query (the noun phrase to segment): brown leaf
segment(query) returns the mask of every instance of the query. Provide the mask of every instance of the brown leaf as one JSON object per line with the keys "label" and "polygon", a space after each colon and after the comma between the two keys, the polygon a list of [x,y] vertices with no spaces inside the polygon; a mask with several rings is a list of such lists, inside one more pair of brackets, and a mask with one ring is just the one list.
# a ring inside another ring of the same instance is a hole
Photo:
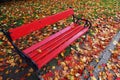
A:
{"label": "brown leaf", "polygon": [[41,49],[37,49],[37,50],[40,54],[42,51]]}
{"label": "brown leaf", "polygon": [[4,71],[5,68],[4,67],[0,67],[0,70],[1,72]]}
{"label": "brown leaf", "polygon": [[27,76],[29,77],[31,74],[32,73],[28,73]]}
{"label": "brown leaf", "polygon": [[107,79],[112,80],[113,80],[113,74],[108,71],[106,72],[107,76]]}
{"label": "brown leaf", "polygon": [[16,69],[18,70],[15,70],[15,73],[17,73],[21,70]]}
{"label": "brown leaf", "polygon": [[29,72],[33,72],[33,69],[31,68],[30,67]]}
{"label": "brown leaf", "polygon": [[0,80],[3,80],[3,78],[4,77],[0,76]]}

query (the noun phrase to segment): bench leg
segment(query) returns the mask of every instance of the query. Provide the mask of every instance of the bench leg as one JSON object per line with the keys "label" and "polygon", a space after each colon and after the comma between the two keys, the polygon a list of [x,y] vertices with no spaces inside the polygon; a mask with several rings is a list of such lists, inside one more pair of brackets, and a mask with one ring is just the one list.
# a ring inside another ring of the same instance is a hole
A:
{"label": "bench leg", "polygon": [[40,72],[38,70],[36,73],[38,80],[44,80],[41,76]]}
{"label": "bench leg", "polygon": [[82,44],[80,46],[81,48],[85,49],[85,43],[87,39],[88,31],[85,35],[85,39],[84,37]]}
{"label": "bench leg", "polygon": [[40,76],[42,75],[38,75],[38,80],[45,80]]}

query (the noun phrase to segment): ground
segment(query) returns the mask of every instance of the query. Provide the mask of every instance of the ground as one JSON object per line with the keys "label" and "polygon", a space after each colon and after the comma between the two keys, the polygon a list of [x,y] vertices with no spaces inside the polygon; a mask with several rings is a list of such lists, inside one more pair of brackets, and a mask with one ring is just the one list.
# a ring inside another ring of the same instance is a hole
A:
{"label": "ground", "polygon": [[[61,80],[81,80],[81,79],[85,80],[91,78],[91,80],[96,80],[94,72],[96,70],[96,66],[90,65],[94,60],[95,65],[97,65],[97,69],[103,69],[102,71],[98,72],[98,78],[102,80],[107,80],[105,79],[111,80],[120,78],[120,39],[119,37],[117,42],[117,40],[113,40],[113,42],[111,42],[112,38],[120,31],[120,1],[118,0],[26,0],[16,1],[15,0],[8,2],[0,3],[0,29],[4,29],[7,30],[11,28],[17,27],[25,23],[27,23],[33,21],[33,20],[42,18],[65,10],[71,7],[74,9],[75,14],[79,17],[87,19],[92,22],[92,27],[90,31],[86,41],[85,42],[84,48],[80,46],[84,37],[80,38],[73,43],[58,56],[40,70],[41,74],[42,77],[46,80],[52,80],[52,79],[56,80],[60,79]],[[0,80],[37,80],[36,76],[34,73],[33,69],[28,66],[19,56],[15,51],[14,49],[2,32],[0,32]],[[56,24],[47,27],[42,30],[34,32],[34,33],[28,35],[33,37],[24,37],[18,41],[15,42],[20,49],[22,50],[30,46],[38,41],[40,41],[47,37],[53,33],[58,31],[62,29],[65,26],[70,24],[72,20],[69,18],[70,19],[60,21]],[[103,52],[106,48],[111,43],[115,44],[114,48],[109,50],[111,54],[110,58],[107,59],[105,64],[98,65],[101,60],[102,60],[101,55],[105,53]]]}

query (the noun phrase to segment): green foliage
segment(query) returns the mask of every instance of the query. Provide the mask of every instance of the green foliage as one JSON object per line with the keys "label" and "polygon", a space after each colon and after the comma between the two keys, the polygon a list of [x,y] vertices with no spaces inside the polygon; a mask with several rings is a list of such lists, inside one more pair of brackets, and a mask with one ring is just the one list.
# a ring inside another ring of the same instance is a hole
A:
{"label": "green foliage", "polygon": [[66,21],[69,22],[73,22],[73,20],[74,19],[70,18]]}
{"label": "green foliage", "polygon": [[65,51],[64,55],[67,56],[69,55],[71,51],[71,47],[67,47]]}
{"label": "green foliage", "polygon": [[0,21],[4,20],[5,18],[6,20],[6,15],[4,14],[0,17]]}
{"label": "green foliage", "polygon": [[53,59],[46,65],[51,66],[56,66],[57,64],[57,59]]}
{"label": "green foliage", "polygon": [[20,26],[21,25],[24,23],[23,20],[24,19],[20,19],[16,20],[16,26]]}

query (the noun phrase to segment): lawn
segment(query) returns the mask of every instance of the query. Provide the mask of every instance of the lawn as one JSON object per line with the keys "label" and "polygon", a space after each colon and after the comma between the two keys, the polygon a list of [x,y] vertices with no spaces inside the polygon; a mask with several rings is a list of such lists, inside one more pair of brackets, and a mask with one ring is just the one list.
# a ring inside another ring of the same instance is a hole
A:
{"label": "lawn", "polygon": [[[88,79],[88,77],[90,77],[92,80],[96,80],[93,73],[94,69],[94,67],[89,65],[89,64],[92,60],[96,60],[96,62],[100,62],[99,61],[98,59],[101,53],[106,47],[110,42],[114,35],[119,31],[120,31],[120,1],[118,0],[22,0],[18,1],[13,0],[8,2],[0,3],[0,29],[4,29],[6,30],[17,27],[25,23],[31,22],[32,21],[36,19],[45,18],[43,17],[51,15],[65,10],[71,7],[74,9],[75,14],[79,17],[87,19],[92,22],[92,27],[87,37],[87,41],[85,43],[85,47],[81,49],[81,44],[83,41],[84,36],[83,36],[74,42],[59,55],[49,63],[40,70],[42,77],[46,80],[59,80],[57,79],[64,80],[81,80],[81,76],[84,74],[84,79]],[[28,66],[19,56],[15,51],[14,49],[2,32],[0,32],[0,80],[36,80],[36,75],[34,75],[34,73],[33,69]],[[59,21],[58,23],[47,27],[43,29],[30,34],[31,38],[25,37],[21,38],[20,40],[15,42],[20,49],[22,50],[34,44],[38,41],[40,41],[47,37],[53,33],[58,31],[64,28],[65,26],[70,24],[72,20],[70,17],[69,19]],[[118,42],[116,47],[114,51],[111,51],[112,55],[107,64],[107,68],[104,71],[100,72],[99,78],[101,78],[101,80],[107,79],[111,77],[111,80],[114,78],[120,77],[120,70],[119,72],[120,64],[119,59],[116,60],[115,58],[120,55],[120,42]],[[89,69],[90,76],[89,76],[84,72],[85,68]],[[112,73],[108,74],[111,69],[115,74]],[[100,77],[103,76],[105,77]]]}

